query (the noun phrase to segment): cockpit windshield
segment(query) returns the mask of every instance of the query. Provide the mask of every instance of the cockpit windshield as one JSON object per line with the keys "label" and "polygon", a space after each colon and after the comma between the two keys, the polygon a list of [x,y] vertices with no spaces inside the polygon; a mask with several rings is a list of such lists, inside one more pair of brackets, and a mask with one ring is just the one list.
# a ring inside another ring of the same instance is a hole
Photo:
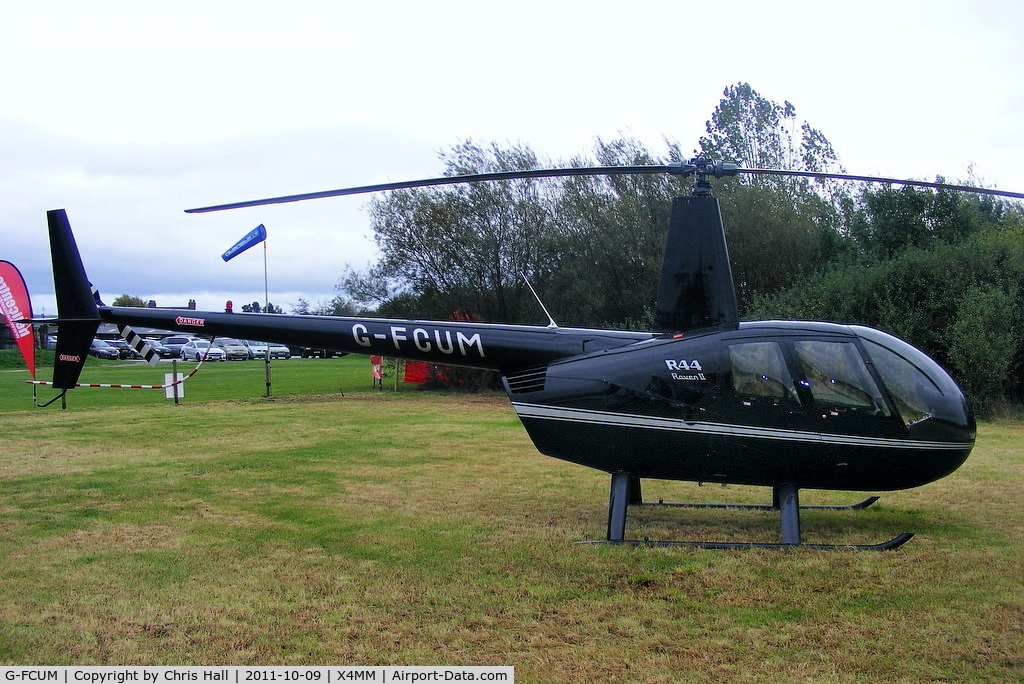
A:
{"label": "cockpit windshield", "polygon": [[902,340],[873,329],[859,326],[850,326],[864,340],[864,347],[875,368],[886,387],[906,425],[910,426],[932,416],[937,407],[945,406],[951,398],[959,396],[959,390],[946,372],[926,355]]}
{"label": "cockpit windshield", "polygon": [[855,345],[851,342],[809,340],[794,342],[794,348],[799,360],[804,384],[811,393],[817,404],[869,409],[880,415],[891,415],[886,402],[868,371]]}

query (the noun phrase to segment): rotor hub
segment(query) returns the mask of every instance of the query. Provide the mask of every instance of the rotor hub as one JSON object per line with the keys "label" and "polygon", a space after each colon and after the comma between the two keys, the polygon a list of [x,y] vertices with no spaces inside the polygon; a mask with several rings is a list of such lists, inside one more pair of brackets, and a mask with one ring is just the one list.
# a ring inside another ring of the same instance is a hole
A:
{"label": "rotor hub", "polygon": [[730,162],[715,162],[703,154],[699,154],[686,163],[679,162],[668,165],[670,174],[686,176],[693,174],[696,178],[691,188],[692,196],[710,196],[712,188],[709,178],[714,177],[734,176],[738,174],[739,168],[737,164]]}

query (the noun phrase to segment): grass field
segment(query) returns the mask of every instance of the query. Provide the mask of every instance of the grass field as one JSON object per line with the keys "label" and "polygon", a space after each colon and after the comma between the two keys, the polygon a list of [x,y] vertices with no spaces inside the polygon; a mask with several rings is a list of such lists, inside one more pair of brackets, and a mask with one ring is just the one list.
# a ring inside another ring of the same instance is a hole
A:
{"label": "grass field", "polygon": [[[185,402],[176,407],[159,391],[75,389],[66,410],[33,408],[24,372],[0,372],[0,417],[4,433],[0,472],[0,660],[4,664],[337,664],[514,665],[518,681],[1019,681],[1024,678],[1024,546],[1024,423],[983,423],[976,449],[963,468],[944,480],[910,491],[886,493],[878,504],[861,512],[809,511],[802,516],[806,542],[875,542],[906,530],[918,536],[894,552],[726,551],[576,545],[577,540],[602,538],[606,521],[607,475],[538,455],[504,397],[371,392],[365,358],[339,360],[295,360],[274,362],[274,399],[263,399],[263,363],[209,364],[187,384]],[[777,540],[778,519],[766,513],[645,509],[631,513],[627,535],[652,538]],[[766,502],[768,490],[644,481],[647,499]],[[159,383],[165,369],[90,364],[83,381]],[[803,503],[850,502],[862,494],[806,492]]]}

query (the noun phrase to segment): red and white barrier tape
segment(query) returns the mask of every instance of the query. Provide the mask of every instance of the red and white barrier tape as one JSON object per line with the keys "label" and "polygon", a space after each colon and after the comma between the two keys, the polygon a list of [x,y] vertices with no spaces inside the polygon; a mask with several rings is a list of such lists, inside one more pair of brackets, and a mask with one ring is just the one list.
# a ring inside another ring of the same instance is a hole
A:
{"label": "red and white barrier tape", "polygon": [[[195,368],[181,379],[170,383],[158,385],[111,384],[103,383],[76,383],[75,387],[98,388],[146,389],[166,389],[183,383],[197,373],[202,365],[206,360],[214,338],[212,338],[206,352],[198,362]],[[26,384],[51,386],[53,383],[49,381],[27,380]]]}
{"label": "red and white barrier tape", "polygon": [[[168,384],[154,385],[139,385],[96,383],[76,383],[75,387],[108,388],[152,389],[163,389],[179,385],[197,373],[202,364],[201,360],[196,367],[181,379]],[[53,383],[49,381],[39,381],[31,380],[26,382],[27,384],[40,385],[52,385]]]}

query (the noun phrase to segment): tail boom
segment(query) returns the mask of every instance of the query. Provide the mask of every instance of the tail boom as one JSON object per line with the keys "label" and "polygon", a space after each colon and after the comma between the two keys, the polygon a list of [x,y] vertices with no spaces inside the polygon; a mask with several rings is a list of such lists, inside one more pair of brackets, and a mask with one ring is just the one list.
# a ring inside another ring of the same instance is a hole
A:
{"label": "tail boom", "polygon": [[545,364],[558,359],[649,339],[652,334],[640,332],[580,330],[569,328],[347,317],[212,312],[183,309],[158,309],[104,306],[99,308],[100,319],[110,323],[177,331],[203,336],[229,336],[368,355],[379,355],[418,361],[493,370],[500,372]]}

